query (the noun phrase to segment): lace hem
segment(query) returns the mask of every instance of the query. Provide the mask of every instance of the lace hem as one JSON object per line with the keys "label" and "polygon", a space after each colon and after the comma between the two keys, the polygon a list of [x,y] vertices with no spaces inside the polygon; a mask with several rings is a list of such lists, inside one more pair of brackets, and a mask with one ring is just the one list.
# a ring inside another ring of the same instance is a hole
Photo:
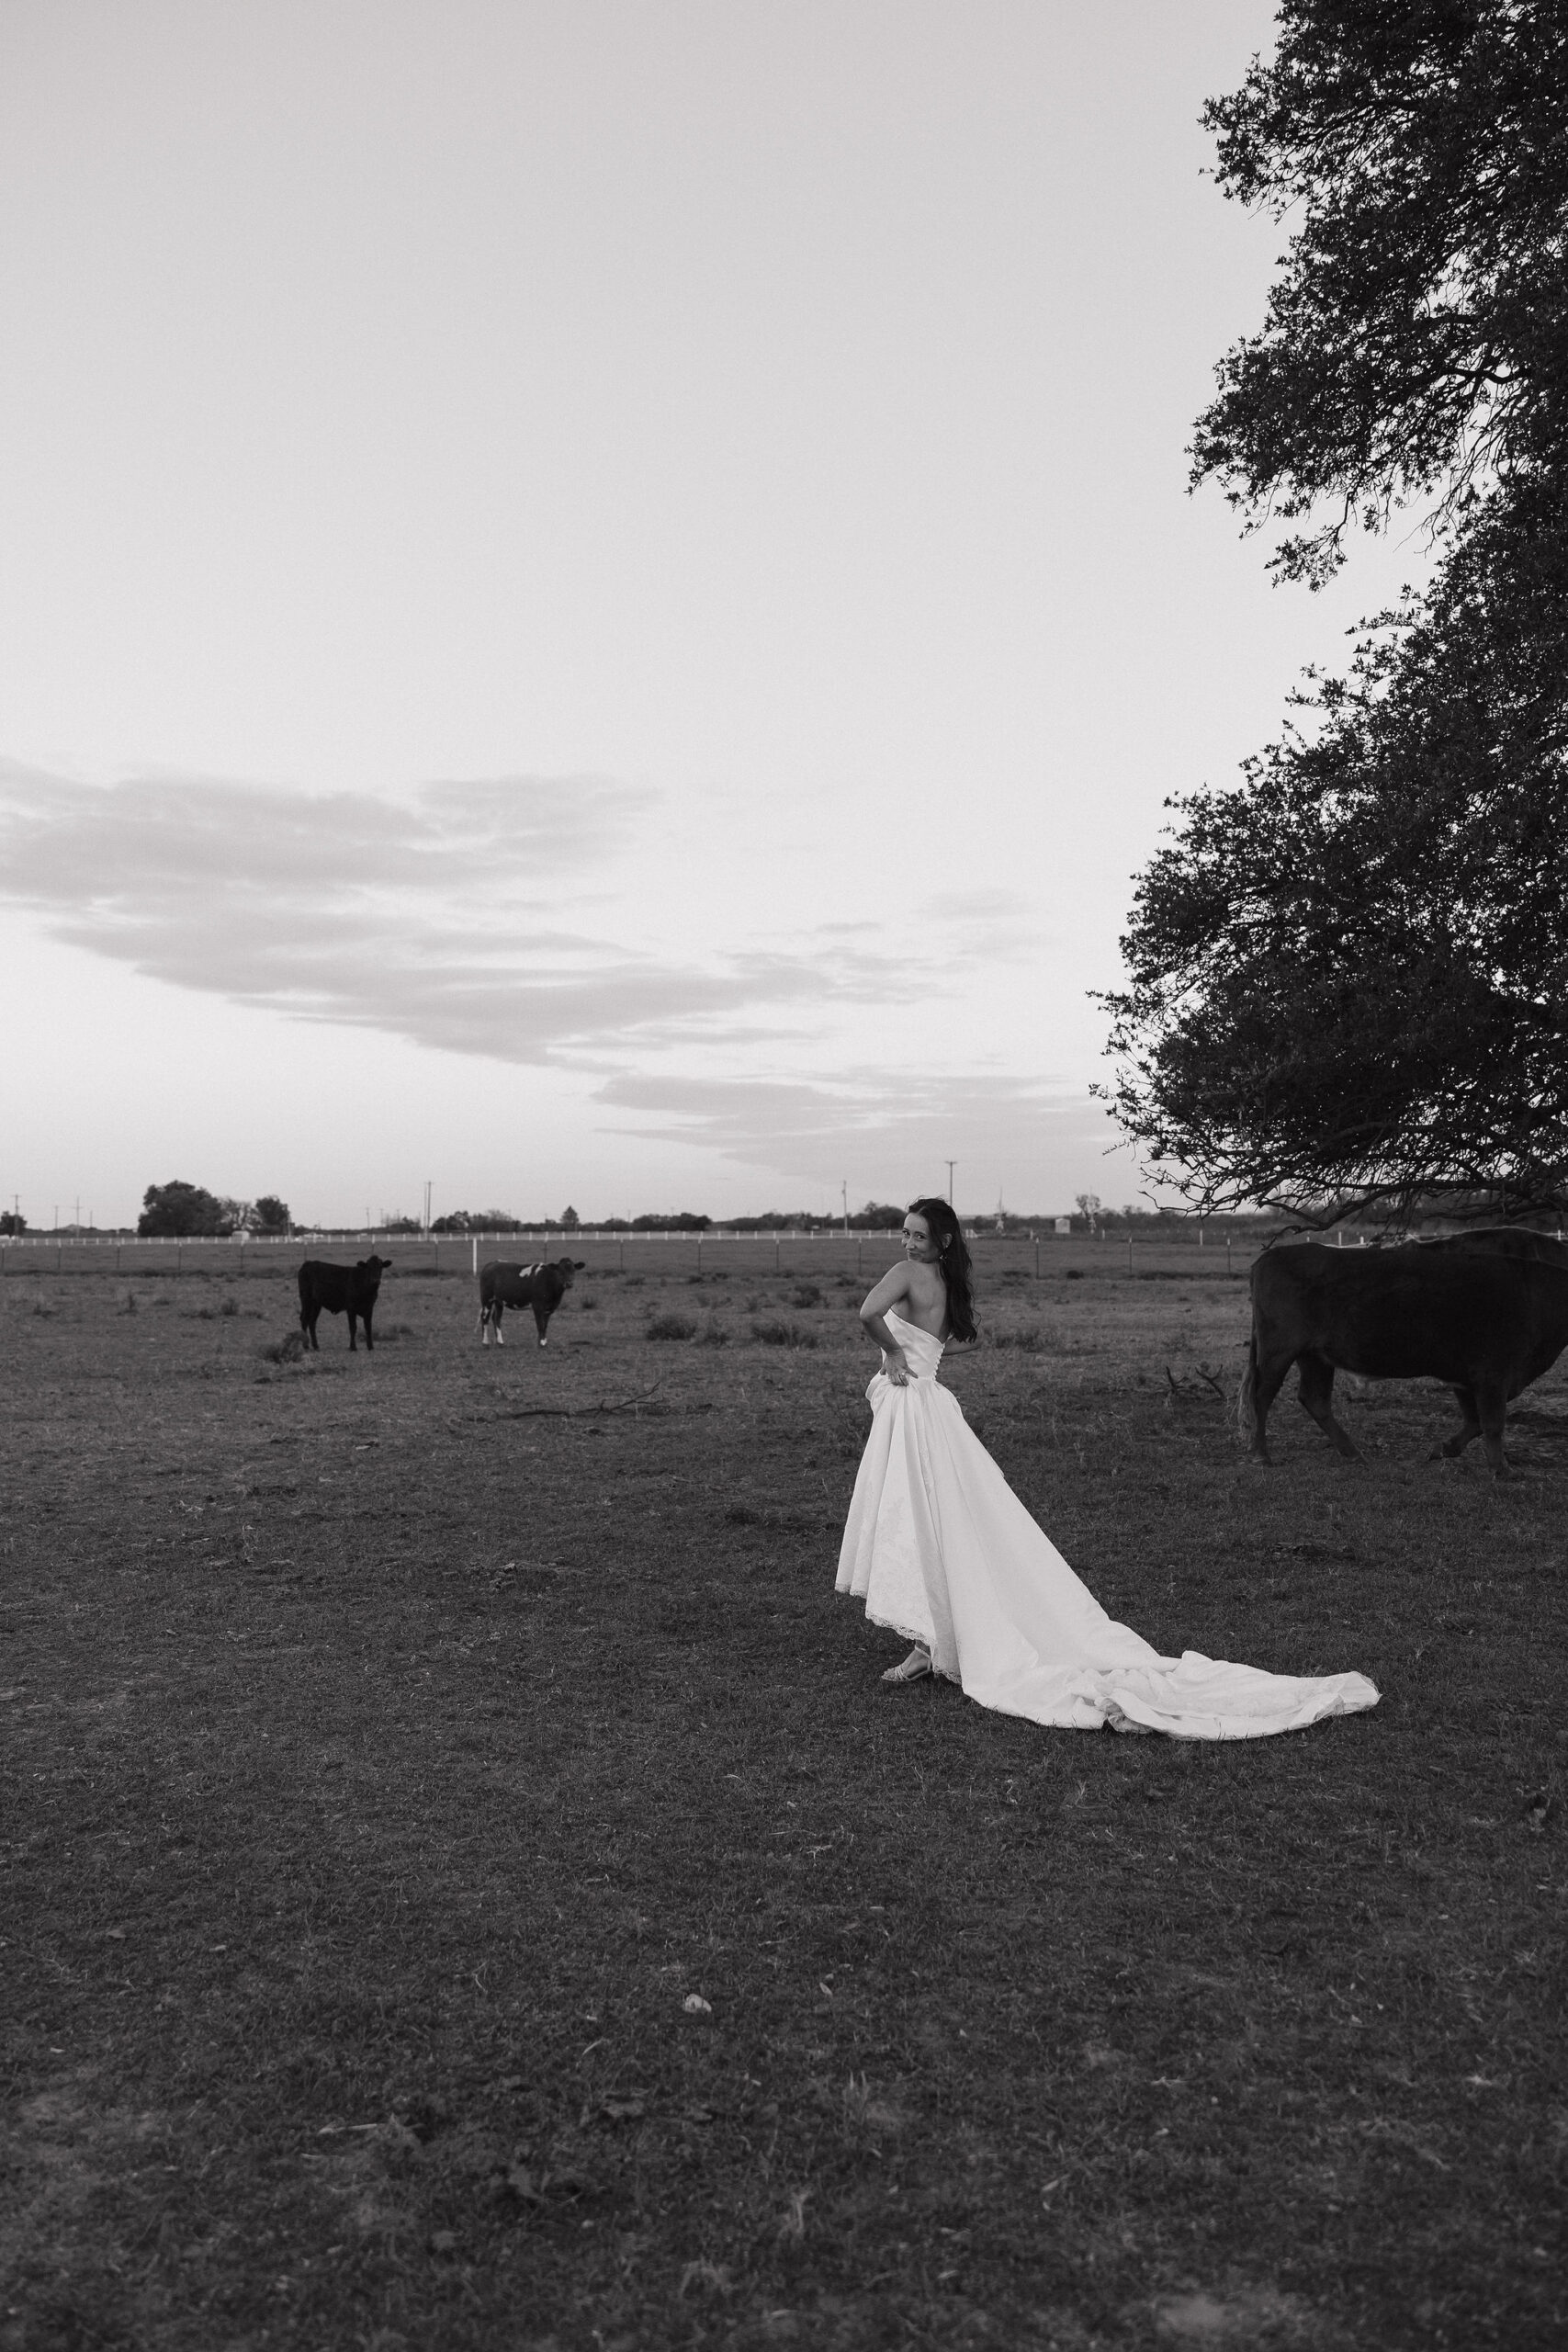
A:
{"label": "lace hem", "polygon": [[896,1633],[900,1638],[923,1650],[931,1657],[933,1674],[962,1688],[961,1678],[956,1672],[949,1672],[939,1665],[928,1635],[892,1620],[875,1615],[868,1606],[865,1611],[867,1622]]}

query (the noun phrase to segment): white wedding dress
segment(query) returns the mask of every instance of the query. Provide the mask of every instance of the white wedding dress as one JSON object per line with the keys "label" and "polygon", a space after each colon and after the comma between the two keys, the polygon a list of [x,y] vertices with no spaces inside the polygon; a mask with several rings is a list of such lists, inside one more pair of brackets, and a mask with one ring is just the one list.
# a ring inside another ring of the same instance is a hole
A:
{"label": "white wedding dress", "polygon": [[958,1399],[936,1381],[943,1343],[889,1310],[911,1378],[900,1388],[878,1371],[866,1389],[874,1420],[857,1477],[841,1548],[836,1589],[864,1600],[867,1616],[930,1649],[934,1668],[983,1706],[1061,1728],[1161,1732],[1193,1739],[1241,1739],[1280,1733],[1376,1705],[1380,1693],[1357,1671],[1314,1679],[1283,1676],[1186,1651],[1179,1659],[1162,1657],[1135,1632],[1111,1619],[1044,1534],[966,1423]]}

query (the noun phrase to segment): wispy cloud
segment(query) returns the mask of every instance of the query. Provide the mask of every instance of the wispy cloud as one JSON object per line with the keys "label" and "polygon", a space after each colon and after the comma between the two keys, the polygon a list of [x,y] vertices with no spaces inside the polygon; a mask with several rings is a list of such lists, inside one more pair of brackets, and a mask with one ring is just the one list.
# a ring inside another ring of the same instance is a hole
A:
{"label": "wispy cloud", "polygon": [[661,1117],[663,1123],[640,1130],[660,1139],[701,1142],[743,1162],[824,1169],[847,1149],[863,1160],[870,1144],[879,1165],[897,1164],[933,1182],[944,1153],[959,1148],[976,1163],[1023,1166],[1071,1135],[1101,1148],[1111,1140],[1104,1118],[1077,1088],[982,1073],[908,1075],[867,1069],[847,1072],[829,1082],[688,1077],[673,1074],[619,1074],[602,1085],[597,1099],[613,1107]]}
{"label": "wispy cloud", "polygon": [[939,978],[936,965],[875,948],[858,924],[797,943],[684,957],[629,947],[561,917],[562,905],[584,911],[659,813],[656,794],[598,777],[433,784],[401,801],[154,776],[95,789],[13,766],[0,771],[0,897],[40,914],[57,937],[165,981],[308,1020],[379,1028],[434,1048],[518,1062],[676,1045],[739,1046],[783,1023],[798,1030],[829,1003],[881,1002]]}

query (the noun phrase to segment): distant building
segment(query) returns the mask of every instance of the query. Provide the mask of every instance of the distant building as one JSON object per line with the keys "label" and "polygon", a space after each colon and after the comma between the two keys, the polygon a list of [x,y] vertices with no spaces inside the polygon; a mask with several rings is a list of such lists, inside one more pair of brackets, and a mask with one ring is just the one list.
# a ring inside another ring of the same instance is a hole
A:
{"label": "distant building", "polygon": [[1057,1216],[1054,1221],[1055,1233],[1059,1236],[1070,1235],[1072,1228],[1072,1221],[1069,1216]]}

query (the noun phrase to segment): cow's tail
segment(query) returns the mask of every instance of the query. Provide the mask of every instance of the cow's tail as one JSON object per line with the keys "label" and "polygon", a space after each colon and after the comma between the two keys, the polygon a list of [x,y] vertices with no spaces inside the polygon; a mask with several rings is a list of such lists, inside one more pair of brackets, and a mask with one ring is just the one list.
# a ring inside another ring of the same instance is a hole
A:
{"label": "cow's tail", "polygon": [[1247,1357],[1238,1391],[1236,1405],[1237,1424],[1242,1437],[1250,1444],[1255,1432],[1255,1405],[1258,1373],[1258,1353],[1256,1329],[1255,1326],[1249,1337]]}

